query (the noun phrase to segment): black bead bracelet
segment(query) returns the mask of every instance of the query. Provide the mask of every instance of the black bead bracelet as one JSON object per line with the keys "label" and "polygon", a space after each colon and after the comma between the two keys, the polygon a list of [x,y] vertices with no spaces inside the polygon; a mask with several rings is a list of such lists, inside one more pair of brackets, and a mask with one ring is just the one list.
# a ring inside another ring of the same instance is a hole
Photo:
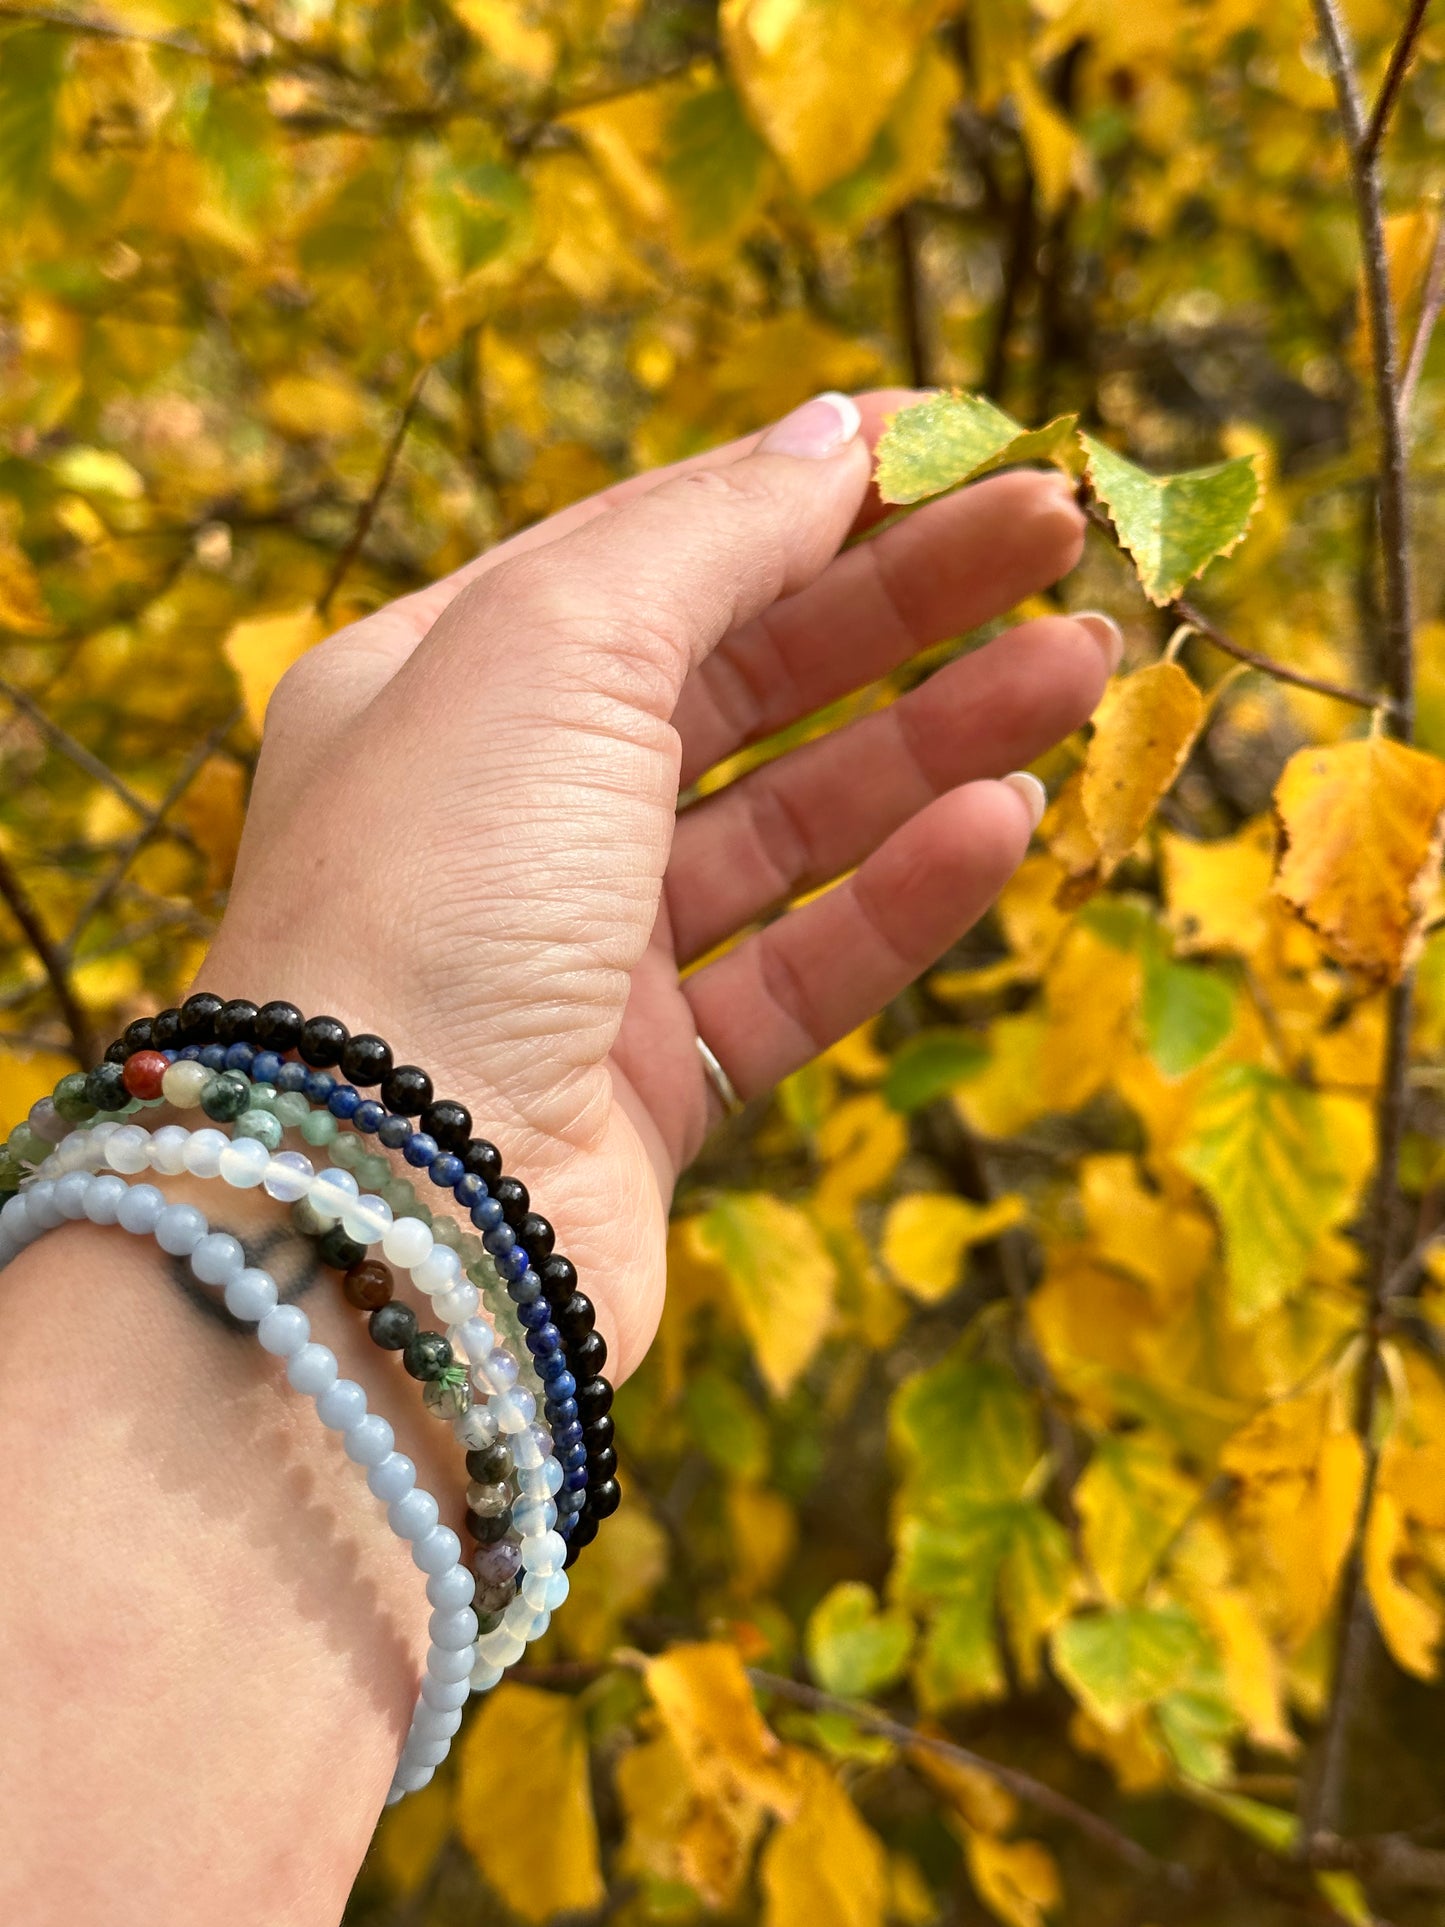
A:
{"label": "black bead bracelet", "polygon": [[[119,1068],[141,1050],[193,1053],[214,1067],[240,1070],[262,1082],[272,1082],[291,1051],[317,1075],[299,1087],[420,1169],[465,1208],[515,1303],[546,1396],[544,1410],[564,1473],[558,1500],[558,1529],[567,1541],[569,1566],[621,1501],[610,1411],[614,1389],[603,1374],[608,1351],[571,1261],[554,1250],[554,1228],[533,1210],[526,1185],[505,1173],[496,1145],[472,1134],[472,1114],[459,1101],[436,1098],[431,1078],[418,1065],[396,1064],[388,1042],[373,1033],[353,1034],[334,1016],[305,1018],[295,1006],[279,999],[262,1005],[198,991],[182,1004],[131,1024],[106,1052],[106,1065]],[[341,1238],[327,1260],[343,1272],[358,1260],[357,1248]],[[346,1083],[319,1075],[335,1067]],[[379,1085],[380,1103],[361,1093]]]}

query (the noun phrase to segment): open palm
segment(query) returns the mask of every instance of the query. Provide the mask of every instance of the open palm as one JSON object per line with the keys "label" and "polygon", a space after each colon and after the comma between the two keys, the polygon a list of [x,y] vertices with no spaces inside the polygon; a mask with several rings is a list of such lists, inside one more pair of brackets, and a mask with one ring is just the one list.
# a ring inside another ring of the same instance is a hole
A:
{"label": "open palm", "polygon": [[[1061,478],[1025,472],[993,478],[841,551],[882,512],[869,489],[869,445],[906,393],[863,396],[858,435],[848,405],[820,399],[768,434],[622,485],[520,536],[456,575],[341,632],[301,660],[274,697],[230,908],[203,976],[207,988],[332,1012],[357,1029],[379,1029],[471,1113],[531,1188],[595,1297],[620,1377],[644,1352],[661,1310],[665,1206],[715,1111],[695,1042],[705,1037],[744,1098],[764,1090],[869,1016],[969,927],[1021,859],[1034,823],[1027,786],[999,782],[1088,716],[1117,654],[1117,632],[1101,617],[1035,619],[950,665],[897,702],[803,743],[677,815],[678,792],[726,757],[892,671],[924,647],[997,616],[1074,566],[1084,526]],[[834,889],[766,922],[771,912],[841,875]]]}

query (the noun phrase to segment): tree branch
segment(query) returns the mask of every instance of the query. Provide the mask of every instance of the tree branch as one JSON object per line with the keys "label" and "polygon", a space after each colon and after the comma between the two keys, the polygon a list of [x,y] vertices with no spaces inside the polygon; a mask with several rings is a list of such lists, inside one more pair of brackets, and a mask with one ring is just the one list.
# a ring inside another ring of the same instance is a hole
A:
{"label": "tree branch", "polygon": [[185,36],[147,31],[91,17],[75,15],[59,9],[40,6],[11,7],[3,5],[0,9],[0,21],[10,20],[18,23],[55,28],[83,36],[173,51],[245,73],[255,72],[258,63],[243,56],[208,47]]}
{"label": "tree branch", "polygon": [[0,850],[0,900],[4,901],[41,964],[70,1032],[70,1051],[82,1069],[89,1069],[92,1063],[92,1040],[88,1019],[71,982],[66,954],[52,940],[37,909],[5,855]]}
{"label": "tree branch", "polygon": [[1137,1873],[1185,1892],[1195,1884],[1191,1871],[1179,1863],[1163,1861],[1092,1812],[1027,1773],[892,1718],[869,1705],[840,1698],[801,1682],[756,1668],[748,1668],[748,1678],[757,1689],[812,1711],[844,1715],[864,1730],[881,1736],[908,1750],[928,1752],[951,1763],[981,1773],[1039,1811],[1072,1826]]}
{"label": "tree branch", "polygon": [[1356,160],[1369,164],[1373,162],[1418,42],[1429,0],[1412,0],[1411,11],[1392,52],[1376,103],[1361,141]]}
{"label": "tree branch", "polygon": [[917,212],[910,204],[899,209],[890,226],[897,258],[898,307],[905,365],[910,383],[915,387],[924,388],[934,385],[916,237]]}
{"label": "tree branch", "polygon": [[336,594],[364,544],[389,483],[432,365],[427,361],[417,370],[388,444],[372,489],[360,507],[350,537],[334,563],[331,573],[315,605],[317,615],[325,618]]}
{"label": "tree branch", "polygon": [[[1344,1789],[1349,1736],[1365,1677],[1374,1624],[1364,1572],[1364,1545],[1380,1461],[1375,1422],[1383,1381],[1381,1343],[1399,1264],[1398,1160],[1404,1130],[1413,984],[1408,974],[1389,996],[1385,1062],[1377,1110],[1377,1162],[1372,1199],[1367,1316],[1354,1422],[1364,1455],[1365,1474],[1341,1581],[1339,1646],[1317,1755],[1304,1779],[1300,1812],[1306,1850],[1322,1834],[1336,1833]],[[1382,663],[1393,702],[1387,718],[1393,734],[1407,742],[1413,736],[1413,626],[1407,458],[1401,415],[1395,320],[1390,290],[1375,121],[1382,125],[1399,78],[1387,79],[1370,128],[1365,125],[1355,58],[1338,0],[1314,0],[1314,9],[1349,149],[1368,317],[1375,406],[1381,448],[1378,527],[1382,561],[1384,645]],[[1423,8],[1414,10],[1390,67],[1404,70]]]}
{"label": "tree branch", "polygon": [[1445,205],[1439,209],[1437,231],[1422,298],[1421,308],[1410,350],[1400,382],[1399,405],[1402,439],[1409,445],[1409,417],[1434,332],[1445,304]]}

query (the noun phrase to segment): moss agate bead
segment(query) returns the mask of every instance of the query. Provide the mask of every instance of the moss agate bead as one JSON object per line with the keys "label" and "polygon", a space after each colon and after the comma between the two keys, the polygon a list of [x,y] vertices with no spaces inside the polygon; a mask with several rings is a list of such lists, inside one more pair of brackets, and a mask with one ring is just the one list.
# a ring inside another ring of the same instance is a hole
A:
{"label": "moss agate bead", "polygon": [[403,1364],[408,1373],[415,1378],[422,1381],[439,1379],[454,1362],[453,1350],[448,1340],[440,1334],[428,1331],[418,1331],[406,1344],[403,1351]]}
{"label": "moss agate bead", "polygon": [[348,1237],[340,1225],[332,1225],[317,1239],[317,1250],[322,1262],[331,1268],[346,1272],[361,1262],[366,1256],[366,1247]]}
{"label": "moss agate bead", "polygon": [[410,1307],[399,1301],[393,1300],[373,1311],[368,1322],[368,1329],[373,1342],[383,1349],[402,1351],[417,1334],[417,1320]]}
{"label": "moss agate bead", "polygon": [[232,1123],[249,1108],[251,1087],[249,1080],[235,1072],[220,1072],[211,1077],[201,1091],[200,1106],[204,1113],[216,1122]]}
{"label": "moss agate bead", "polygon": [[126,1087],[124,1066],[107,1061],[93,1069],[86,1077],[86,1095],[95,1112],[115,1112],[123,1110],[130,1099],[130,1094]]}

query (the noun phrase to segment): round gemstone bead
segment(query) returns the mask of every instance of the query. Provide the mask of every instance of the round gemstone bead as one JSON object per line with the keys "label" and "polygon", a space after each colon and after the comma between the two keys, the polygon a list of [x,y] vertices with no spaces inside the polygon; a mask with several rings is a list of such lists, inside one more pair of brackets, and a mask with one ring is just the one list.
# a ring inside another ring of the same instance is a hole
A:
{"label": "round gemstone bead", "polygon": [[414,1463],[405,1455],[394,1450],[368,1472],[367,1483],[374,1496],[389,1505],[402,1497],[415,1486],[416,1473]]}
{"label": "round gemstone bead", "polygon": [[504,1219],[514,1230],[524,1222],[528,1213],[530,1200],[527,1187],[516,1177],[501,1177],[491,1188],[492,1194],[502,1207]]}
{"label": "round gemstone bead", "polygon": [[227,1047],[215,1044],[211,1044],[201,1047],[199,1061],[207,1068],[218,1073],[226,1069]]}
{"label": "round gemstone bead", "polygon": [[222,1286],[246,1268],[245,1252],[237,1239],[225,1232],[212,1232],[200,1238],[190,1253],[190,1265],[195,1276],[203,1283],[214,1286]]}
{"label": "round gemstone bead", "polygon": [[178,1061],[169,1065],[162,1077],[162,1094],[166,1102],[175,1108],[184,1110],[196,1108],[200,1104],[202,1092],[210,1078],[210,1074],[197,1062]]}
{"label": "round gemstone bead", "polygon": [[345,1077],[353,1084],[364,1088],[378,1085],[392,1068],[392,1053],[389,1045],[380,1037],[370,1033],[362,1033],[350,1037],[343,1047],[338,1061]]}
{"label": "round gemstone bead", "polygon": [[340,1224],[329,1227],[318,1239],[317,1248],[319,1257],[327,1266],[345,1272],[365,1257],[366,1247],[358,1242],[347,1237]]}
{"label": "round gemstone bead", "polygon": [[258,1007],[247,999],[232,999],[223,1004],[215,1019],[214,1032],[217,1041],[229,1045],[240,1043],[253,1045],[257,1042],[255,1030]]}
{"label": "round gemstone bead", "polygon": [[363,1101],[355,1087],[349,1084],[342,1084],[334,1087],[327,1100],[328,1107],[334,1117],[342,1121],[352,1120],[359,1110]]}
{"label": "round gemstone bead", "polygon": [[372,1340],[381,1348],[396,1351],[403,1351],[417,1334],[417,1320],[410,1307],[399,1301],[393,1300],[371,1312],[368,1327]]}
{"label": "round gemstone bead", "polygon": [[325,1428],[348,1434],[367,1414],[367,1402],[364,1389],[359,1383],[346,1379],[338,1379],[316,1399],[317,1414]]}
{"label": "round gemstone bead", "polygon": [[128,1024],[121,1035],[129,1053],[154,1048],[153,1021],[149,1018],[139,1018]]}
{"label": "round gemstone bead", "polygon": [[328,1110],[309,1109],[301,1124],[301,1136],[309,1143],[316,1146],[328,1145],[338,1136],[338,1123]]}
{"label": "round gemstone bead", "polygon": [[235,1121],[234,1130],[237,1138],[250,1138],[262,1143],[269,1152],[279,1151],[284,1135],[282,1123],[269,1112],[253,1108],[243,1112]]}
{"label": "round gemstone bead", "polygon": [[358,1309],[374,1310],[390,1302],[393,1296],[394,1286],[392,1274],[386,1266],[376,1261],[367,1259],[353,1265],[344,1276],[342,1288],[347,1301]]}
{"label": "round gemstone bead", "polygon": [[207,1225],[203,1214],[191,1205],[175,1204],[167,1207],[158,1218],[154,1233],[156,1241],[162,1250],[173,1256],[188,1256],[207,1231]]}
{"label": "round gemstone bead", "polygon": [[501,1178],[503,1168],[500,1154],[495,1145],[483,1138],[471,1138],[462,1154],[464,1169],[489,1186]]}
{"label": "round gemstone bead", "polygon": [[376,1129],[377,1140],[388,1150],[402,1150],[413,1134],[410,1120],[399,1113],[387,1112]]}
{"label": "round gemstone bead", "polygon": [[454,1362],[453,1349],[445,1337],[434,1332],[418,1331],[406,1344],[403,1351],[403,1364],[408,1373],[415,1378],[422,1381],[438,1379]]}
{"label": "round gemstone bead", "polygon": [[520,1548],[504,1540],[485,1547],[477,1553],[472,1562],[472,1567],[480,1586],[488,1588],[514,1582],[523,1562]]}
{"label": "round gemstone bead", "polygon": [[431,1080],[427,1073],[418,1066],[404,1064],[393,1067],[381,1080],[380,1098],[390,1111],[409,1117],[414,1116],[433,1102],[433,1089]]}
{"label": "round gemstone bead", "polygon": [[255,1322],[265,1317],[277,1304],[277,1293],[275,1284],[268,1274],[256,1269],[246,1269],[230,1278],[225,1286],[224,1299],[225,1306],[232,1316],[247,1322]]}
{"label": "round gemstone bead", "polygon": [[273,1113],[286,1129],[299,1129],[311,1115],[311,1108],[301,1093],[279,1091],[273,1102]]}
{"label": "round gemstone bead", "polygon": [[483,1484],[499,1484],[507,1478],[511,1471],[513,1463],[510,1448],[497,1440],[488,1446],[468,1451],[466,1458],[466,1468],[471,1482]]}
{"label": "round gemstone bead", "polygon": [[413,1131],[401,1148],[406,1161],[415,1167],[428,1168],[440,1154],[435,1140],[425,1133]]}
{"label": "round gemstone bead", "polygon": [[168,1060],[155,1050],[142,1050],[134,1053],[127,1060],[123,1069],[123,1081],[126,1089],[131,1096],[145,1100],[159,1098],[162,1094],[162,1081],[168,1068]]}
{"label": "round gemstone bead", "polygon": [[346,1453],[353,1461],[371,1468],[376,1467],[392,1453],[394,1446],[394,1435],[391,1425],[378,1414],[367,1413],[347,1428],[343,1442]]}
{"label": "round gemstone bead", "polygon": [[155,1048],[161,1050],[177,1048],[186,1041],[182,1035],[182,1020],[179,1008],[169,1007],[159,1012],[152,1020],[152,1043]]}
{"label": "round gemstone bead", "polygon": [[388,1261],[402,1268],[412,1269],[423,1261],[433,1249],[434,1241],[430,1228],[416,1218],[398,1218],[382,1236],[382,1250]]}
{"label": "round gemstone bead", "polygon": [[263,1348],[277,1356],[289,1356],[308,1342],[310,1328],[306,1314],[299,1307],[289,1304],[279,1304],[261,1318],[256,1334]]}
{"label": "round gemstone bead", "polygon": [[449,1099],[443,1099],[425,1106],[419,1118],[419,1128],[431,1136],[443,1150],[458,1154],[464,1151],[470,1139],[472,1120],[471,1115],[464,1105]]}
{"label": "round gemstone bead", "polygon": [[322,1015],[310,1018],[302,1026],[296,1047],[300,1056],[305,1063],[315,1067],[325,1068],[339,1064],[349,1037],[347,1027],[334,1017]]}
{"label": "round gemstone bead", "polygon": [[335,1356],[326,1346],[316,1343],[306,1343],[288,1355],[286,1368],[289,1381],[298,1392],[315,1397],[327,1389],[337,1381],[338,1365]]}
{"label": "round gemstone bead", "polygon": [[224,1000],[213,993],[203,991],[194,993],[186,998],[180,1008],[181,1036],[184,1043],[206,1044],[214,1040],[216,1021],[225,1006]]}
{"label": "round gemstone bead", "polygon": [[590,1489],[589,1504],[592,1515],[597,1519],[603,1519],[615,1512],[621,1501],[621,1489],[616,1479],[610,1477],[602,1483]]}
{"label": "round gemstone bead", "polygon": [[295,1048],[299,1041],[304,1021],[301,1013],[294,1005],[282,1000],[274,1000],[262,1006],[254,1022],[255,1041],[264,1048],[282,1054]]}
{"label": "round gemstone bead", "polygon": [[222,1072],[211,1076],[201,1090],[200,1105],[206,1115],[218,1122],[231,1123],[249,1106],[250,1092],[250,1081],[236,1072]]}
{"label": "round gemstone bead", "polygon": [[225,1046],[225,1068],[238,1071],[249,1077],[257,1054],[254,1046],[247,1042],[235,1042]]}
{"label": "round gemstone bead", "polygon": [[107,1112],[122,1110],[129,1100],[130,1094],[126,1087],[124,1065],[106,1061],[88,1073],[86,1081],[86,1094],[96,1111]]}
{"label": "round gemstone bead", "polygon": [[424,1384],[422,1396],[424,1405],[435,1416],[446,1421],[454,1421],[462,1417],[470,1410],[472,1402],[471,1388],[464,1373],[455,1369]]}
{"label": "round gemstone bead", "polygon": [[272,1163],[272,1154],[267,1145],[255,1137],[239,1136],[224,1145],[219,1155],[218,1172],[223,1181],[238,1189],[252,1189],[263,1183]]}
{"label": "round gemstone bead", "polygon": [[314,1176],[314,1166],[303,1154],[281,1150],[270,1157],[263,1180],[263,1186],[268,1195],[280,1202],[293,1204],[307,1196]]}
{"label": "round gemstone bead", "polygon": [[250,1074],[254,1082],[274,1086],[282,1066],[282,1059],[277,1053],[267,1050],[258,1050],[253,1060]]}

